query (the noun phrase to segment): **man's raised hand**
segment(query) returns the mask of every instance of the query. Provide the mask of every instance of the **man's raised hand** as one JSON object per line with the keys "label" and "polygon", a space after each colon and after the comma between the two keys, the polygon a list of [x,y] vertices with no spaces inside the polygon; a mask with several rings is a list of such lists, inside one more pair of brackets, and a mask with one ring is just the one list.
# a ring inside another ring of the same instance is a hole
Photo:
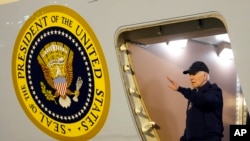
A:
{"label": "man's raised hand", "polygon": [[166,77],[170,83],[168,86],[169,88],[175,91],[177,91],[179,87],[179,83],[178,85],[174,80],[170,79],[168,76]]}

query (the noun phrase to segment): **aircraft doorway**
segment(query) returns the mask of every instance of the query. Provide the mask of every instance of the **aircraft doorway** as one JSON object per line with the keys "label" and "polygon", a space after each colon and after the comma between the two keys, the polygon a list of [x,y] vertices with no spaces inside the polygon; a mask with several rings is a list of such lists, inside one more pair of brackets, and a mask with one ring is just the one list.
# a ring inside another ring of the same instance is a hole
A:
{"label": "aircraft doorway", "polygon": [[[203,15],[172,20],[161,21],[135,27],[125,27],[120,29],[120,33],[117,39],[117,50],[125,89],[127,93],[128,102],[133,116],[139,132],[143,140],[178,141],[184,130],[185,124],[187,100],[181,94],[172,91],[167,87],[168,83],[166,76],[173,78],[181,85],[187,87],[191,87],[188,76],[183,75],[182,72],[190,66],[192,62],[198,60],[206,62],[211,71],[210,74],[210,82],[216,83],[222,88],[224,105],[223,114],[224,136],[223,141],[229,141],[229,124],[246,124],[247,110],[243,93],[240,87],[240,82],[237,76],[237,71],[235,67],[233,56],[227,56],[223,58],[220,53],[225,49],[232,53],[230,41],[225,39],[215,40],[216,37],[224,36],[228,36],[224,22],[220,15],[213,13]],[[181,41],[187,44],[180,46],[171,45],[172,41]]]}

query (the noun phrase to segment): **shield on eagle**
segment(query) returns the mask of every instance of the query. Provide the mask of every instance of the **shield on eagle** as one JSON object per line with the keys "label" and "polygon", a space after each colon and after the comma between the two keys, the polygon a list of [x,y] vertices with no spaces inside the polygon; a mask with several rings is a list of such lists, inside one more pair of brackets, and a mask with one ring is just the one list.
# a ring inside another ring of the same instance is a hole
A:
{"label": "shield on eagle", "polygon": [[65,97],[66,95],[67,85],[66,78],[64,77],[57,77],[59,78],[55,78],[54,81],[54,85],[60,96]]}

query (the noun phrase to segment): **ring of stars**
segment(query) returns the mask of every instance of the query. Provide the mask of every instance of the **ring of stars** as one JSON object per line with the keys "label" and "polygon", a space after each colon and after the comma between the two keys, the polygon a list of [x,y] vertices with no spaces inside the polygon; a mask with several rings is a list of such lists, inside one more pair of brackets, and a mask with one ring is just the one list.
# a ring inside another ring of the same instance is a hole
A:
{"label": "ring of stars", "polygon": [[[83,115],[89,105],[90,104],[92,95],[91,96],[92,91],[92,87],[93,87],[91,82],[93,81],[91,77],[92,73],[89,71],[92,69],[90,69],[88,61],[86,60],[87,58],[84,53],[83,49],[76,40],[75,38],[68,34],[63,31],[52,29],[54,30],[50,30],[40,35],[40,37],[38,37],[31,49],[31,53],[28,58],[28,63],[27,68],[28,68],[27,72],[28,76],[28,82],[30,85],[31,92],[36,100],[38,105],[51,116],[57,119],[68,121],[77,119]],[[72,115],[68,116],[60,115],[52,111],[47,107],[42,102],[37,95],[33,85],[31,73],[31,64],[34,51],[39,43],[40,42],[45,38],[48,36],[52,36],[50,35],[57,35],[62,36],[66,38],[72,42],[78,50],[83,60],[87,71],[88,79],[88,93],[87,98],[82,108],[76,113]]]}

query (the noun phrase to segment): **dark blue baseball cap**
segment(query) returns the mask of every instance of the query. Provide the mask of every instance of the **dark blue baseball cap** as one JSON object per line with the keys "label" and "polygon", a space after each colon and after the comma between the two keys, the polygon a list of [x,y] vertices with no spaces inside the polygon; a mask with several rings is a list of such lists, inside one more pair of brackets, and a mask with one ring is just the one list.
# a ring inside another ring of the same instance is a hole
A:
{"label": "dark blue baseball cap", "polygon": [[195,74],[199,71],[203,71],[209,73],[209,70],[205,63],[201,61],[197,61],[193,63],[188,70],[183,71],[183,74]]}

